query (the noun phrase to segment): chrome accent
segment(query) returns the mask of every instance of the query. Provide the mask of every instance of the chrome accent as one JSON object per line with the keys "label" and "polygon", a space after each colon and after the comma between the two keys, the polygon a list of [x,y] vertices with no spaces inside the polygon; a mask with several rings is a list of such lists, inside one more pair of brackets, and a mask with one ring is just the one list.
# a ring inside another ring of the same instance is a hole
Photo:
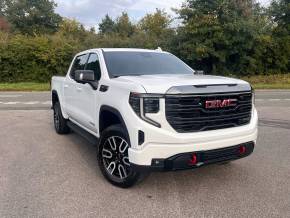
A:
{"label": "chrome accent", "polygon": [[251,87],[248,83],[242,84],[228,83],[230,84],[218,84],[206,85],[208,84],[200,85],[194,85],[178,86],[174,86],[168,89],[166,93],[167,94],[200,94],[223,93],[234,92],[238,92],[251,91]]}
{"label": "chrome accent", "polygon": [[176,98],[183,97],[201,97],[205,96],[208,97],[215,96],[213,97],[218,96],[223,96],[228,94],[232,95],[245,94],[250,94],[253,92],[249,91],[246,91],[244,92],[227,93],[223,93],[209,94],[202,93],[200,94],[168,94],[164,96],[167,97],[178,97]]}

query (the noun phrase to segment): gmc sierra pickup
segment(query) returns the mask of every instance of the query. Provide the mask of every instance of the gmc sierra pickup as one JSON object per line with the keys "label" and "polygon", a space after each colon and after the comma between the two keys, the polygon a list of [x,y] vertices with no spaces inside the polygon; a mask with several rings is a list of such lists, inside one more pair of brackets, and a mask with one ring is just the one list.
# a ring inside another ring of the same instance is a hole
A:
{"label": "gmc sierra pickup", "polygon": [[121,187],[129,187],[135,184],[145,174],[151,171],[165,171],[187,169],[191,169],[214,163],[224,163],[248,156],[252,153],[256,142],[258,117],[254,104],[254,93],[249,83],[241,80],[217,76],[199,75],[187,65],[172,54],[158,50],[132,49],[92,49],[77,54],[74,58],[65,78],[56,76],[52,78],[52,105],[54,113],[54,124],[57,134],[66,134],[72,130],[79,133],[92,142],[96,143],[98,148],[97,156],[100,169],[105,178],[114,185]]}

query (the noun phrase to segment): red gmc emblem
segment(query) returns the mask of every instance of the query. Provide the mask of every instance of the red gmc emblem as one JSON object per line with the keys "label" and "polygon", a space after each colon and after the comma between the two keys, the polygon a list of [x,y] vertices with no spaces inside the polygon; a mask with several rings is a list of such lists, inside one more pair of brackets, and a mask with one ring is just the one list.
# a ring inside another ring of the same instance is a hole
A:
{"label": "red gmc emblem", "polygon": [[206,109],[217,108],[222,108],[236,106],[237,104],[237,99],[226,99],[222,100],[209,100],[205,102],[205,107]]}

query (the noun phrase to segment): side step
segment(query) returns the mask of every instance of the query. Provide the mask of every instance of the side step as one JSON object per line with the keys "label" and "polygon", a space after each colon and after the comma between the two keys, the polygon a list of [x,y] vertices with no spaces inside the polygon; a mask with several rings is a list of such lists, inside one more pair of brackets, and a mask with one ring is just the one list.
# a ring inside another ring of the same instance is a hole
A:
{"label": "side step", "polygon": [[95,136],[91,134],[77,125],[70,121],[67,121],[67,124],[71,130],[72,130],[86,139],[91,143],[95,145],[99,145],[98,144],[99,139]]}

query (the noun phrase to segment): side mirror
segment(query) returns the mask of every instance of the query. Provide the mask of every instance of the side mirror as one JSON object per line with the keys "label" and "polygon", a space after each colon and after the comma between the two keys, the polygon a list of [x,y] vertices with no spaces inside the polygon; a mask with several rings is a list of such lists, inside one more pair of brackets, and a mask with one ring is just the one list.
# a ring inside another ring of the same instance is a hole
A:
{"label": "side mirror", "polygon": [[83,84],[87,83],[95,90],[97,90],[98,86],[98,82],[95,80],[95,76],[94,71],[90,70],[76,70],[75,73],[75,80],[80,83],[84,83]]}
{"label": "side mirror", "polygon": [[198,70],[194,72],[196,73],[194,74],[199,75],[204,75],[204,71],[202,70]]}
{"label": "side mirror", "polygon": [[91,81],[94,81],[95,79],[94,72],[91,70],[76,70],[75,73],[75,79],[77,82],[84,83]]}

